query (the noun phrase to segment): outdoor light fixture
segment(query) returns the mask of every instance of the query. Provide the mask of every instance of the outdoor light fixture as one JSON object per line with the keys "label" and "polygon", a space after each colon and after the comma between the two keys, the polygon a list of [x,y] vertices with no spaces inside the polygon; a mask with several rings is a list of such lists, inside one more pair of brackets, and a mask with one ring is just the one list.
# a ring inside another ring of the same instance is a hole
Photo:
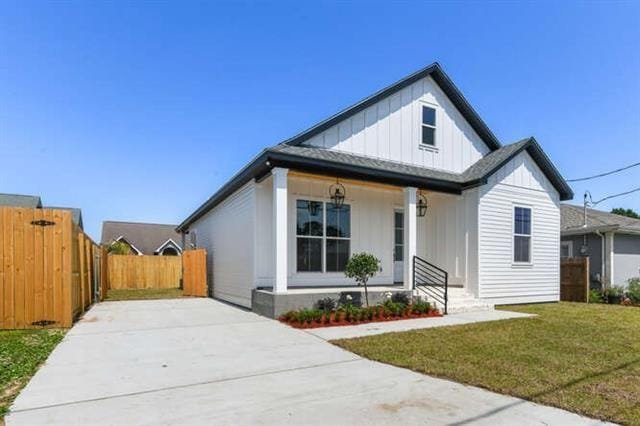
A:
{"label": "outdoor light fixture", "polygon": [[418,195],[418,200],[416,208],[418,217],[424,217],[426,214],[428,207],[427,199],[420,193]]}
{"label": "outdoor light fixture", "polygon": [[331,185],[329,189],[330,198],[333,202],[335,208],[340,209],[344,203],[346,191],[344,185],[340,184],[338,179],[336,179],[336,183]]}

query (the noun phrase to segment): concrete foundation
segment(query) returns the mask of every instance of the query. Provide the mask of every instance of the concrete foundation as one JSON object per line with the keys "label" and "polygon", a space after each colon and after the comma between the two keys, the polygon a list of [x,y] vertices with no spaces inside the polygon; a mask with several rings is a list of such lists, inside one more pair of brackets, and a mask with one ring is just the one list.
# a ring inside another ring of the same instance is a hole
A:
{"label": "concrete foundation", "polygon": [[[306,308],[313,308],[317,301],[326,298],[331,298],[344,304],[351,295],[351,302],[357,306],[365,304],[364,288],[355,287],[348,288],[312,289],[292,289],[285,293],[275,293],[270,290],[264,290],[258,289],[252,291],[252,311],[260,315],[270,318],[277,318],[288,311]],[[412,292],[401,287],[374,287],[368,289],[369,301],[370,306],[383,302],[387,296],[387,293],[404,293],[410,296]]]}

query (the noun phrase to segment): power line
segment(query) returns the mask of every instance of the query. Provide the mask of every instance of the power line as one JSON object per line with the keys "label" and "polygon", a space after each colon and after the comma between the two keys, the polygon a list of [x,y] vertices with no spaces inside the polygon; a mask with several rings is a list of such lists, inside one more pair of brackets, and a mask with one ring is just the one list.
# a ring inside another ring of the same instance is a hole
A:
{"label": "power line", "polygon": [[630,194],[635,192],[640,191],[640,187],[628,191],[610,196],[608,196],[597,201],[590,203],[594,206],[606,200],[614,198],[621,196]]}
{"label": "power line", "polygon": [[581,178],[567,180],[567,182],[575,182],[588,180],[606,176],[626,170],[640,165],[640,161],[636,163],[632,164],[625,167],[621,168],[611,171],[595,175]]}

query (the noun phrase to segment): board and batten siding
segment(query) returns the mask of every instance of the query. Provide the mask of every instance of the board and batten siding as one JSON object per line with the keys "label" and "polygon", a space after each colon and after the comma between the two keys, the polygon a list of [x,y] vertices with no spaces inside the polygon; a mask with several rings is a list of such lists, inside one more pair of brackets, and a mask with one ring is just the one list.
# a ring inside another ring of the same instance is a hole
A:
{"label": "board and batten siding", "polygon": [[[552,301],[559,301],[560,255],[559,251],[560,235],[560,205],[558,193],[532,159],[527,152],[522,152],[504,166],[490,178],[488,183],[480,188],[479,216],[479,297],[489,299],[495,303],[518,303]],[[530,207],[532,211],[532,256],[530,264],[525,265],[513,263],[514,206]]]}
{"label": "board and batten siding", "polygon": [[254,239],[256,194],[254,182],[249,182],[199,219],[189,227],[189,232],[195,232],[197,246],[207,250],[207,265],[209,286],[213,286],[213,296],[246,307],[251,307],[251,294],[254,284]]}
{"label": "board and batten siding", "polygon": [[[489,152],[488,148],[436,83],[430,77],[426,77],[333,126],[308,140],[304,144],[424,167],[459,173],[465,170]],[[421,146],[421,105],[429,106],[436,109],[436,144],[435,148]]]}

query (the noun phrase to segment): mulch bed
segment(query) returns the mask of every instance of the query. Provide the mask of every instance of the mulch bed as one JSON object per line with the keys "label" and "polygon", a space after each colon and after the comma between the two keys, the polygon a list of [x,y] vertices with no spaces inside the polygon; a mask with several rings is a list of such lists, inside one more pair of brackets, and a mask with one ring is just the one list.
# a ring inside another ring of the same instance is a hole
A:
{"label": "mulch bed", "polygon": [[438,310],[424,314],[419,314],[411,313],[407,315],[394,317],[392,316],[379,318],[375,318],[370,320],[352,321],[345,320],[343,314],[339,321],[335,321],[335,314],[332,312],[330,321],[326,322],[325,320],[301,323],[297,322],[289,322],[281,318],[279,321],[284,323],[294,328],[301,329],[307,329],[342,326],[350,326],[370,323],[395,321],[413,319],[436,317],[441,317],[443,316]]}

